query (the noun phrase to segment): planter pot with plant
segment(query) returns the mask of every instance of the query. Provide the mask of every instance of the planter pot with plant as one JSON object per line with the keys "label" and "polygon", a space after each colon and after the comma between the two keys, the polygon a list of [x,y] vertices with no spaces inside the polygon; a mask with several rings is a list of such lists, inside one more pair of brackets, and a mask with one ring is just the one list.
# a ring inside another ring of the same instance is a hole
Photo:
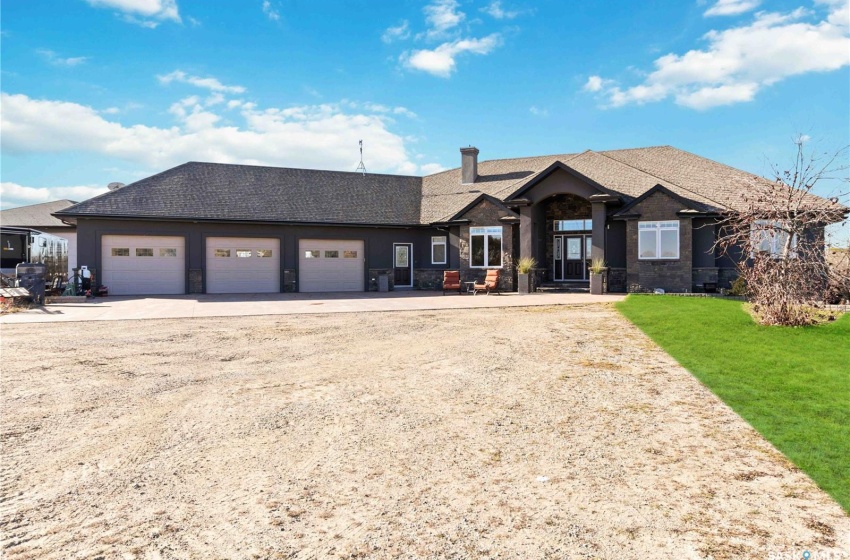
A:
{"label": "planter pot with plant", "polygon": [[518,276],[517,281],[519,293],[524,294],[532,293],[534,290],[534,285],[533,270],[537,263],[535,259],[531,257],[522,257],[517,262],[517,270]]}
{"label": "planter pot with plant", "polygon": [[594,295],[599,295],[603,294],[604,282],[604,276],[607,271],[607,267],[603,259],[593,259],[589,268],[590,274],[590,293]]}

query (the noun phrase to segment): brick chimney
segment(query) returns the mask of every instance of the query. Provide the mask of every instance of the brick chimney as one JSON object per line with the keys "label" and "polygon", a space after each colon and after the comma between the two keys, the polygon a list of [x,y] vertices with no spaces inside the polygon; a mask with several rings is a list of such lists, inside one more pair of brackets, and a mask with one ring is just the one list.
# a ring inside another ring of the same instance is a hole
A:
{"label": "brick chimney", "polygon": [[470,184],[475,182],[478,176],[477,169],[477,162],[479,151],[477,148],[471,146],[466,148],[460,148],[462,159],[462,164],[461,168],[462,172],[462,184]]}

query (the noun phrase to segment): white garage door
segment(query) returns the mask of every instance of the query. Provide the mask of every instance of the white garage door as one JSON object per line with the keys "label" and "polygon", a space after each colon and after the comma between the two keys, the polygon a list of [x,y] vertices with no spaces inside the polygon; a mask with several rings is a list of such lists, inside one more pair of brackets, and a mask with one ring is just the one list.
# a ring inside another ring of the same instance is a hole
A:
{"label": "white garage door", "polygon": [[299,291],[304,292],[325,292],[364,291],[364,264],[365,258],[363,241],[345,240],[299,240]]}
{"label": "white garage door", "polygon": [[206,293],[280,293],[280,260],[279,239],[264,238],[209,237],[206,242]]}
{"label": "white garage door", "polygon": [[100,282],[107,287],[111,295],[132,295],[185,294],[185,250],[183,237],[115,235],[103,235],[102,240],[102,275]]}

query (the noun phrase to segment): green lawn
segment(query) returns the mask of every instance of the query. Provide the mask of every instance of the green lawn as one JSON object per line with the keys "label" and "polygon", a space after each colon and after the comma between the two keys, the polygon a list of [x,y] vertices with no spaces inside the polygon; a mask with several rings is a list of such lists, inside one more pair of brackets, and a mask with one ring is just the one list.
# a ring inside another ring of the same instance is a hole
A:
{"label": "green lawn", "polygon": [[756,324],[738,301],[709,298],[643,295],[632,295],[616,305],[620,311],[754,427],[835,499],[850,513],[850,313],[833,323],[805,328],[769,327]]}

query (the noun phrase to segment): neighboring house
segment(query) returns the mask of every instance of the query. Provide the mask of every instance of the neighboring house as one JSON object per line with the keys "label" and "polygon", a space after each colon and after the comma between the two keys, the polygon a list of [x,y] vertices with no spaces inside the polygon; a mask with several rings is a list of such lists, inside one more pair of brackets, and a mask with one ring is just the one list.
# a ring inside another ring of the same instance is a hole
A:
{"label": "neighboring house", "polygon": [[49,202],[8,209],[0,211],[0,225],[8,227],[21,227],[34,229],[66,239],[68,243],[68,269],[69,277],[73,274],[71,270],[77,266],[77,247],[76,242],[77,238],[76,227],[73,223],[67,223],[58,218],[53,216],[54,213],[68,208],[78,203],[71,200],[59,200]]}
{"label": "neighboring house", "polygon": [[439,287],[445,269],[460,270],[463,281],[480,279],[487,268],[502,268],[502,289],[514,289],[516,275],[514,261],[521,256],[536,257],[543,282],[586,284],[590,259],[604,259],[609,267],[607,289],[613,292],[663,290],[682,293],[702,289],[708,282],[727,287],[735,276],[735,262],[712,253],[717,218],[723,211],[741,203],[741,188],[753,175],[669,146],[499,160],[478,162],[477,148],[461,148],[462,167],[424,177],[404,176],[190,162],[55,213],[60,219],[77,223],[79,261],[101,271],[99,279],[114,294],[156,294],[347,291],[377,290],[379,274],[387,274],[394,288]]}

